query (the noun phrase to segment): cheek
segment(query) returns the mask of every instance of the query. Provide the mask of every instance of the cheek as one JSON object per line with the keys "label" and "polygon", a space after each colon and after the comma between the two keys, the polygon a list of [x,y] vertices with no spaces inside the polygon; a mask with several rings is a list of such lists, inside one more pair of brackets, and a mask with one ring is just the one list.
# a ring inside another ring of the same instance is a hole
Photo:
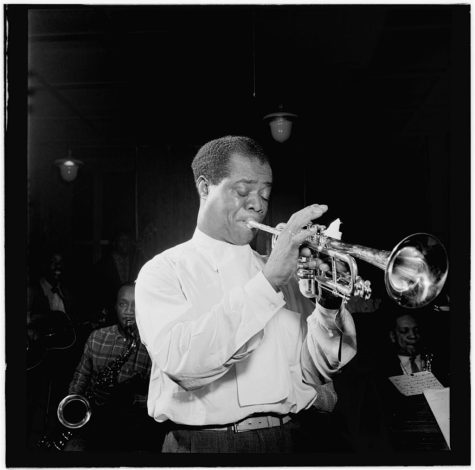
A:
{"label": "cheek", "polygon": [[222,201],[221,209],[221,213],[225,214],[229,219],[234,219],[237,213],[241,211],[244,207],[244,202],[242,199],[234,198],[229,198],[225,201]]}
{"label": "cheek", "polygon": [[228,196],[230,195],[223,196],[220,194],[215,194],[208,199],[208,207],[210,211],[219,214],[223,214],[230,213],[236,210],[239,206],[239,201],[234,197]]}

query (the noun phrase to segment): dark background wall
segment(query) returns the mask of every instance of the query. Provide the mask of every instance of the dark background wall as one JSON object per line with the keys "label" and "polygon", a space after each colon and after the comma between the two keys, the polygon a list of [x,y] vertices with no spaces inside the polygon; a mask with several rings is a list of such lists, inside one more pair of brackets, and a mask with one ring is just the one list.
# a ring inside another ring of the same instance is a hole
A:
{"label": "dark background wall", "polygon": [[[20,9],[27,34],[24,69],[27,76],[27,148],[28,206],[27,264],[31,268],[46,249],[62,249],[76,285],[87,287],[91,266],[103,255],[116,231],[128,229],[147,258],[190,237],[194,229],[198,203],[189,165],[198,148],[209,139],[228,134],[250,135],[262,143],[271,158],[275,181],[267,223],[273,225],[287,220],[292,213],[310,203],[327,203],[330,210],[320,222],[327,224],[339,216],[345,241],[388,250],[414,232],[429,232],[439,237],[448,250],[451,268],[447,288],[452,288],[452,276],[468,272],[453,256],[470,218],[461,211],[468,207],[469,169],[468,6],[374,5],[250,6],[43,6]],[[291,138],[283,143],[274,142],[263,117],[280,106],[298,115]],[[71,183],[62,182],[54,162],[69,153],[83,162],[77,179]],[[371,279],[377,295],[384,296],[383,275],[377,268],[358,263],[362,275]],[[269,250],[269,236],[260,232],[254,245],[262,252]],[[466,249],[460,258],[460,263],[469,255]]]}
{"label": "dark background wall", "polygon": [[[193,230],[197,205],[189,165],[198,147],[211,138],[227,134],[247,134],[263,142],[273,161],[275,188],[269,218],[271,224],[287,220],[291,213],[308,203],[317,202],[329,204],[328,222],[337,217],[342,218],[345,240],[388,249],[412,231],[431,231],[449,245],[450,160],[460,157],[454,152],[453,138],[459,139],[452,114],[457,99],[453,91],[464,78],[457,64],[464,46],[457,29],[464,7],[442,6],[193,6],[47,6],[27,8],[28,40],[28,124],[29,244],[33,254],[47,245],[60,245],[75,263],[95,262],[115,230],[127,227],[139,241],[145,227],[154,227],[156,253],[189,237]],[[280,105],[299,115],[291,139],[283,144],[273,143],[262,117]],[[85,163],[76,182],[62,182],[53,161],[66,156],[68,151]]]}

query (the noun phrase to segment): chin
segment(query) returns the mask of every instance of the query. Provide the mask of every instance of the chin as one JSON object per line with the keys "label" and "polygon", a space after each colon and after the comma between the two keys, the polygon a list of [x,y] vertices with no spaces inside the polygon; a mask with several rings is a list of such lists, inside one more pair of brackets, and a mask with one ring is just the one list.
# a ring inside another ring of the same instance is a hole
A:
{"label": "chin", "polygon": [[243,233],[239,238],[238,236],[239,243],[237,243],[235,244],[244,245],[249,244],[254,239],[255,235],[252,231],[248,233]]}
{"label": "chin", "polygon": [[245,245],[250,243],[254,239],[255,235],[255,232],[240,224],[236,224],[233,228],[234,230],[229,232],[229,239],[232,244],[237,245]]}
{"label": "chin", "polygon": [[238,237],[234,237],[232,244],[239,246],[241,246],[249,244],[252,240],[252,238]]}

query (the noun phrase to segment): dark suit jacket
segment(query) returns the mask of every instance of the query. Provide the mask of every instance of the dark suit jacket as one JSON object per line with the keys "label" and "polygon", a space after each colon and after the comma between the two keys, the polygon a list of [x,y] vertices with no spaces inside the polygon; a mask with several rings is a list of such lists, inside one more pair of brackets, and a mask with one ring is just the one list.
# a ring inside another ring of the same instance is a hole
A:
{"label": "dark suit jacket", "polygon": [[[356,356],[334,380],[338,401],[335,410],[346,424],[346,430],[349,440],[356,451],[378,451],[385,452],[394,449],[393,431],[406,417],[414,415],[421,406],[425,405],[423,396],[407,397],[401,394],[389,380],[388,377],[402,374],[398,356],[384,333],[385,329],[377,321],[374,317],[354,315],[358,340],[358,352]],[[448,386],[448,355],[433,348],[434,354],[432,365],[433,373],[444,386]]]}

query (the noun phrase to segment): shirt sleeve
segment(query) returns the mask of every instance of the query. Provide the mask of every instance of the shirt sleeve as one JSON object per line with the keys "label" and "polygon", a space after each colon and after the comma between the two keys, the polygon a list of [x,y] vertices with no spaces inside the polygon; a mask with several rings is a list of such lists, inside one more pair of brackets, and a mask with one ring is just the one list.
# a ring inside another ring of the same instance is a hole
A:
{"label": "shirt sleeve", "polygon": [[317,386],[330,380],[356,355],[356,332],[354,322],[350,314],[343,305],[337,310],[324,308],[317,303],[314,311],[307,319],[307,336],[302,348],[301,363],[304,380],[308,383]]}
{"label": "shirt sleeve", "polygon": [[69,386],[69,394],[79,394],[84,395],[88,387],[91,377],[93,369],[92,356],[92,333],[88,339],[85,345],[82,357],[74,373],[73,378]]}
{"label": "shirt sleeve", "polygon": [[139,274],[136,284],[136,318],[142,342],[146,345],[153,363],[173,380],[188,390],[199,388],[212,382],[225,374],[234,362],[243,360],[258,346],[262,338],[264,326],[285,303],[282,293],[276,293],[260,271],[241,287],[236,287],[225,293],[220,301],[207,310],[191,303],[186,297],[171,261],[159,256],[144,266]]}

